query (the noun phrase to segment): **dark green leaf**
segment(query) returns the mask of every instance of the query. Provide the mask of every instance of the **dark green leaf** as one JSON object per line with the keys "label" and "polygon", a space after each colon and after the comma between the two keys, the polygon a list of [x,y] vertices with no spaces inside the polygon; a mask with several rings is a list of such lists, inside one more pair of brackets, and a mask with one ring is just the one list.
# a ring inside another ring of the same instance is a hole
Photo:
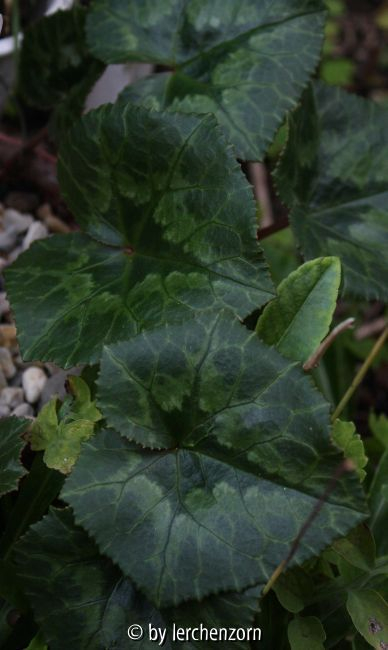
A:
{"label": "dark green leaf", "polygon": [[20,455],[25,443],[20,436],[30,426],[30,421],[22,418],[11,417],[0,419],[0,496],[17,488],[19,480],[26,474],[26,470],[20,462]]}
{"label": "dark green leaf", "polygon": [[371,514],[370,527],[373,533],[376,542],[377,554],[383,555],[388,553],[388,539],[387,532],[388,510],[388,448],[382,456],[378,465],[375,471],[370,489],[370,494],[369,499]]}
{"label": "dark green leaf", "polygon": [[51,16],[43,18],[28,28],[25,33],[21,50],[20,61],[19,87],[23,95],[29,103],[43,109],[55,109],[57,128],[69,127],[81,113],[87,95],[104,68],[103,64],[89,54],[85,41],[84,27],[86,11],[79,6],[67,11],[59,11]]}
{"label": "dark green leaf", "polygon": [[338,258],[321,258],[306,263],[293,272],[281,282],[278,288],[278,297],[267,305],[258,321],[256,330],[258,335],[266,344],[275,346],[284,356],[303,363],[312,355],[328,332],[336,305],[341,276],[341,268]]}
{"label": "dark green leaf", "polygon": [[[101,548],[140,586],[154,603],[170,604],[228,589],[242,589],[252,584],[264,582],[284,557],[297,533],[331,479],[343,457],[330,446],[328,431],[328,408],[302,371],[266,346],[229,314],[221,314],[217,320],[204,317],[144,334],[105,350],[99,382],[99,405],[108,423],[127,437],[147,447],[169,448],[164,452],[141,451],[112,432],[99,435],[86,444],[62,494],[74,508],[78,522],[94,536]],[[362,520],[364,507],[356,475],[344,478],[304,538],[294,561],[302,562]]]}
{"label": "dark green leaf", "polygon": [[65,478],[57,471],[48,469],[43,462],[41,454],[37,453],[35,457],[29,473],[22,482],[16,502],[11,512],[3,535],[0,539],[0,555],[4,557],[8,557],[12,549],[12,545],[28,528],[33,523],[37,521],[44,515],[52,501],[57,497]]}
{"label": "dark green leaf", "polygon": [[[164,629],[168,628],[165,648],[182,647],[179,643],[171,644],[171,624],[186,627],[201,623],[206,627],[220,627],[224,625],[247,627],[252,625],[254,615],[257,610],[258,589],[252,589],[242,594],[228,593],[218,597],[211,597],[199,603],[188,603],[178,608],[160,611],[154,609],[109,560],[99,555],[97,547],[82,529],[74,525],[71,510],[59,511],[52,509],[48,516],[32,527],[16,548],[17,574],[23,581],[37,620],[42,628],[51,650],[66,650],[70,647],[85,650],[118,650],[137,649],[150,650],[157,645],[148,640],[148,625]],[[141,625],[145,631],[143,641],[131,642],[126,632],[131,624]],[[198,644],[184,644],[183,648],[215,648],[215,644],[202,642]],[[236,650],[247,650],[249,644],[235,643]]]}
{"label": "dark green leaf", "polygon": [[388,246],[388,111],[374,103],[320,83],[315,83],[305,96],[303,104],[290,119],[290,138],[276,175],[277,183],[282,199],[291,207],[291,224],[307,259],[328,255],[338,256],[341,260],[344,273],[344,290],[360,297],[388,299],[388,266],[386,253]]}
{"label": "dark green leaf", "polygon": [[326,638],[325,632],[321,622],[318,618],[311,616],[307,617],[298,617],[293,619],[288,626],[288,637],[290,642],[291,650],[313,650],[325,650],[324,642]]}
{"label": "dark green leaf", "polygon": [[318,62],[323,38],[324,12],[321,0],[254,0],[215,2],[200,0],[194,3],[184,3],[180,0],[164,0],[163,5],[157,7],[149,2],[139,4],[133,0],[97,0],[92,4],[87,23],[88,43],[93,54],[107,63],[116,63],[130,61],[147,61],[167,66],[172,72],[152,76],[128,87],[123,96],[133,102],[146,102],[149,106],[198,113],[214,112],[242,159],[261,159],[288,110],[294,106]]}
{"label": "dark green leaf", "polygon": [[7,270],[7,288],[15,314],[24,359],[50,360],[66,366],[98,360],[102,344],[125,338],[137,331],[211,307],[230,305],[242,318],[273,296],[273,286],[256,239],[255,206],[250,187],[244,178],[213,117],[151,113],[143,108],[115,105],[102,108],[85,116],[63,145],[59,168],[62,189],[78,221],[91,235],[113,246],[104,246],[80,234],[61,235],[36,243]]}

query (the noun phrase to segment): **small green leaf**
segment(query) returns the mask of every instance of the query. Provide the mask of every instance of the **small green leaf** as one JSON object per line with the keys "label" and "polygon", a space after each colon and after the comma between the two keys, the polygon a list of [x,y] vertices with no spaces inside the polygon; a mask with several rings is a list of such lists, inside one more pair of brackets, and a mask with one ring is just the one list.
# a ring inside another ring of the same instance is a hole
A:
{"label": "small green leaf", "polygon": [[375,591],[364,589],[366,590],[357,590],[349,592],[347,602],[347,608],[354,625],[358,631],[371,646],[377,650],[385,650],[388,646],[388,605],[384,599]]}
{"label": "small green leaf", "polygon": [[354,463],[356,470],[361,482],[363,481],[366,475],[364,468],[368,462],[368,458],[366,457],[363,442],[360,435],[356,432],[356,428],[353,422],[347,422],[337,419],[333,425],[332,436],[334,442],[343,450],[345,457],[349,459]]}
{"label": "small green leaf", "polygon": [[328,332],[336,304],[341,277],[341,268],[338,258],[320,258],[304,264],[282,281],[278,288],[278,297],[268,304],[258,321],[256,331],[260,338],[268,345],[273,345],[286,357],[302,362],[306,361],[316,349]]}
{"label": "small green leaf", "polygon": [[69,385],[74,397],[65,402],[59,410],[59,401],[55,398],[46,404],[41,410],[32,427],[30,435],[30,442],[33,450],[45,450],[44,461],[49,468],[56,469],[66,474],[70,472],[79,455],[82,443],[93,435],[94,429],[94,424],[103,417],[90,398],[90,390],[86,383],[79,377],[69,377]]}
{"label": "small green leaf", "polygon": [[384,414],[377,415],[373,412],[370,412],[368,423],[373,435],[381,442],[385,449],[388,449],[388,417]]}
{"label": "small green leaf", "polygon": [[363,298],[388,300],[388,265],[386,252],[388,243],[388,110],[382,106],[316,81],[305,94],[300,108],[290,116],[289,140],[276,172],[276,183],[282,199],[291,209],[291,224],[306,259],[329,255],[340,257],[344,275],[343,287],[346,292]]}
{"label": "small green leaf", "polygon": [[303,610],[313,591],[313,583],[309,574],[300,567],[296,567],[287,571],[279,576],[274,585],[273,589],[281,605],[289,612],[296,614]]}
{"label": "small green leaf", "polygon": [[20,454],[26,442],[19,436],[25,432],[30,424],[30,420],[13,417],[0,419],[0,496],[17,488],[19,480],[28,472],[20,462]]}
{"label": "small green leaf", "polygon": [[374,539],[369,529],[366,525],[360,525],[344,537],[334,542],[332,546],[333,550],[351,565],[359,568],[368,573],[374,565],[376,554],[376,549]]}
{"label": "small green leaf", "polygon": [[16,318],[23,359],[50,360],[67,367],[80,363],[99,362],[102,346],[129,337],[140,330],[189,317],[202,310],[228,306],[243,318],[274,296],[273,286],[256,237],[256,215],[252,191],[213,117],[150,112],[143,108],[126,106],[118,103],[88,113],[62,142],[59,164],[61,189],[78,222],[96,241],[79,233],[59,235],[34,243],[6,272],[7,289]]}
{"label": "small green leaf", "polygon": [[288,637],[290,644],[292,650],[325,650],[324,642],[326,638],[326,635],[322,624],[318,618],[312,616],[306,617],[300,617],[298,616],[291,621],[288,627]]}
{"label": "small green leaf", "polygon": [[202,0],[182,4],[181,0],[164,0],[163,6],[156,9],[152,3],[139,4],[134,0],[116,0],[113,12],[110,0],[99,0],[92,3],[87,22],[88,43],[92,53],[107,63],[125,63],[129,61],[147,61],[169,67],[173,71],[154,75],[130,86],[124,91],[124,97],[131,102],[146,102],[148,106],[196,113],[215,113],[230,140],[235,146],[239,157],[245,159],[261,159],[288,110],[296,104],[303,88],[316,67],[320,54],[325,16],[321,0],[277,1],[229,0],[225,2],[210,2]]}
{"label": "small green leaf", "polygon": [[68,128],[81,113],[88,93],[106,66],[89,54],[85,41],[84,26],[85,26],[86,10],[76,5],[70,11],[58,11],[49,17],[45,17],[35,22],[25,31],[20,54],[19,89],[28,103],[45,110],[54,109],[56,126]]}

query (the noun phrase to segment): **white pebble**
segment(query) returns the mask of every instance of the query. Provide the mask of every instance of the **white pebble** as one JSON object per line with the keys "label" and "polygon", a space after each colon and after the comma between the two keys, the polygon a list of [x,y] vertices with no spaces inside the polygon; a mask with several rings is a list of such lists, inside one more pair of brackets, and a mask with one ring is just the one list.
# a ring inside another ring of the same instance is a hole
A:
{"label": "white pebble", "polygon": [[0,292],[0,317],[1,317],[9,312],[10,307],[9,302],[7,298],[7,296],[5,292]]}
{"label": "white pebble", "polygon": [[39,398],[47,380],[47,377],[43,370],[40,368],[32,366],[28,368],[24,371],[22,379],[22,383],[25,394],[26,400],[30,403],[35,403]]}
{"label": "white pebble", "polygon": [[28,249],[33,242],[47,237],[49,233],[47,227],[42,223],[38,221],[34,221],[29,228],[22,245],[23,249],[24,250]]}
{"label": "white pebble", "polygon": [[12,208],[4,209],[3,218],[3,223],[6,230],[11,230],[18,234],[26,232],[31,225],[34,221],[33,217],[27,214],[23,214]]}
{"label": "white pebble", "polygon": [[10,409],[8,406],[0,404],[0,418],[2,417],[6,417],[10,415]]}
{"label": "white pebble", "polygon": [[6,379],[13,378],[16,373],[16,368],[13,361],[12,356],[8,348],[2,347],[0,349],[0,366]]}
{"label": "white pebble", "polygon": [[12,415],[19,417],[26,417],[33,416],[34,411],[33,410],[32,406],[29,404],[24,402],[18,406],[13,410]]}
{"label": "white pebble", "polygon": [[2,390],[0,398],[0,403],[9,407],[13,409],[20,405],[24,400],[24,396],[23,389],[18,387],[7,387]]}

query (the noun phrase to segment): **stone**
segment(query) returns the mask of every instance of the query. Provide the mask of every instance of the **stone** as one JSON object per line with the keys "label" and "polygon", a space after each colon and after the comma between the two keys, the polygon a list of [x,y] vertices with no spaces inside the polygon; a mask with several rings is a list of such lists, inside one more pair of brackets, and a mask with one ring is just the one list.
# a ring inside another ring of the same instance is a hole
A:
{"label": "stone", "polygon": [[11,208],[4,209],[3,218],[3,225],[6,231],[13,231],[17,235],[26,232],[33,223],[34,219],[32,215],[28,214],[23,214]]}
{"label": "stone", "polygon": [[27,233],[24,239],[22,244],[23,250],[27,250],[33,242],[42,239],[46,238],[49,234],[47,227],[42,223],[38,221],[34,221],[29,228]]}
{"label": "stone", "polygon": [[7,265],[12,264],[24,250],[22,246],[17,246],[13,248],[13,249],[8,255]]}
{"label": "stone", "polygon": [[18,235],[13,229],[8,229],[10,230],[5,230],[0,232],[0,251],[5,252],[9,252],[16,244],[17,239]]}
{"label": "stone", "polygon": [[0,346],[11,348],[17,347],[16,331],[16,327],[11,324],[2,324],[0,327]]}
{"label": "stone", "polygon": [[6,378],[9,379],[15,376],[16,372],[16,368],[13,361],[12,356],[8,348],[4,347],[0,347],[0,366]]}
{"label": "stone", "polygon": [[38,401],[39,398],[47,381],[47,377],[44,371],[40,368],[32,366],[23,371],[22,384],[24,389],[25,395],[27,401],[32,404]]}
{"label": "stone", "polygon": [[24,393],[22,388],[16,387],[12,387],[8,386],[2,390],[0,397],[0,404],[6,405],[12,409],[16,408],[18,406],[23,403],[24,399]]}
{"label": "stone", "polygon": [[0,292],[0,318],[7,314],[9,311],[10,307],[9,302],[7,298],[6,292]]}
{"label": "stone", "polygon": [[8,406],[4,404],[4,405],[0,403],[0,418],[3,417],[7,417],[9,416],[11,412],[9,407]]}
{"label": "stone", "polygon": [[12,416],[13,415],[17,417],[30,417],[34,415],[34,411],[32,406],[26,402],[22,402],[24,403],[18,405],[12,412]]}
{"label": "stone", "polygon": [[48,228],[50,232],[57,233],[67,233],[71,231],[71,228],[63,221],[57,216],[53,214],[51,206],[46,203],[40,206],[37,211],[37,216],[45,223]]}

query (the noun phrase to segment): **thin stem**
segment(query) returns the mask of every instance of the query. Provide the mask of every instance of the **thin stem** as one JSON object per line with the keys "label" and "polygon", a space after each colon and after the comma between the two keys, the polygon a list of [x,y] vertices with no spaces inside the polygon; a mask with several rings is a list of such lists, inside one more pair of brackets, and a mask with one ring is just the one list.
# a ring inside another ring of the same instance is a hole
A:
{"label": "thin stem", "polygon": [[388,327],[386,327],[377,341],[366,359],[357,373],[350,386],[340,401],[331,418],[332,424],[338,418],[360,384],[375,359],[383,347],[388,337]]}
{"label": "thin stem", "polygon": [[266,238],[288,227],[289,223],[288,217],[282,217],[277,219],[273,224],[267,227],[258,230],[258,236],[259,242]]}
{"label": "thin stem", "polygon": [[268,581],[263,590],[263,595],[266,595],[274,585],[276,581],[288,565],[293,558],[299,546],[302,539],[320,512],[322,508],[335,488],[339,479],[348,471],[354,471],[354,465],[352,461],[346,458],[337,468],[335,473],[322,496],[316,504],[308,517],[302,526],[298,534],[293,543],[287,556],[279,565],[275,570]]}
{"label": "thin stem", "polygon": [[307,372],[318,366],[324,354],[338,336],[343,332],[353,327],[355,320],[354,318],[348,318],[333,329],[329,334],[304,364],[303,369]]}

